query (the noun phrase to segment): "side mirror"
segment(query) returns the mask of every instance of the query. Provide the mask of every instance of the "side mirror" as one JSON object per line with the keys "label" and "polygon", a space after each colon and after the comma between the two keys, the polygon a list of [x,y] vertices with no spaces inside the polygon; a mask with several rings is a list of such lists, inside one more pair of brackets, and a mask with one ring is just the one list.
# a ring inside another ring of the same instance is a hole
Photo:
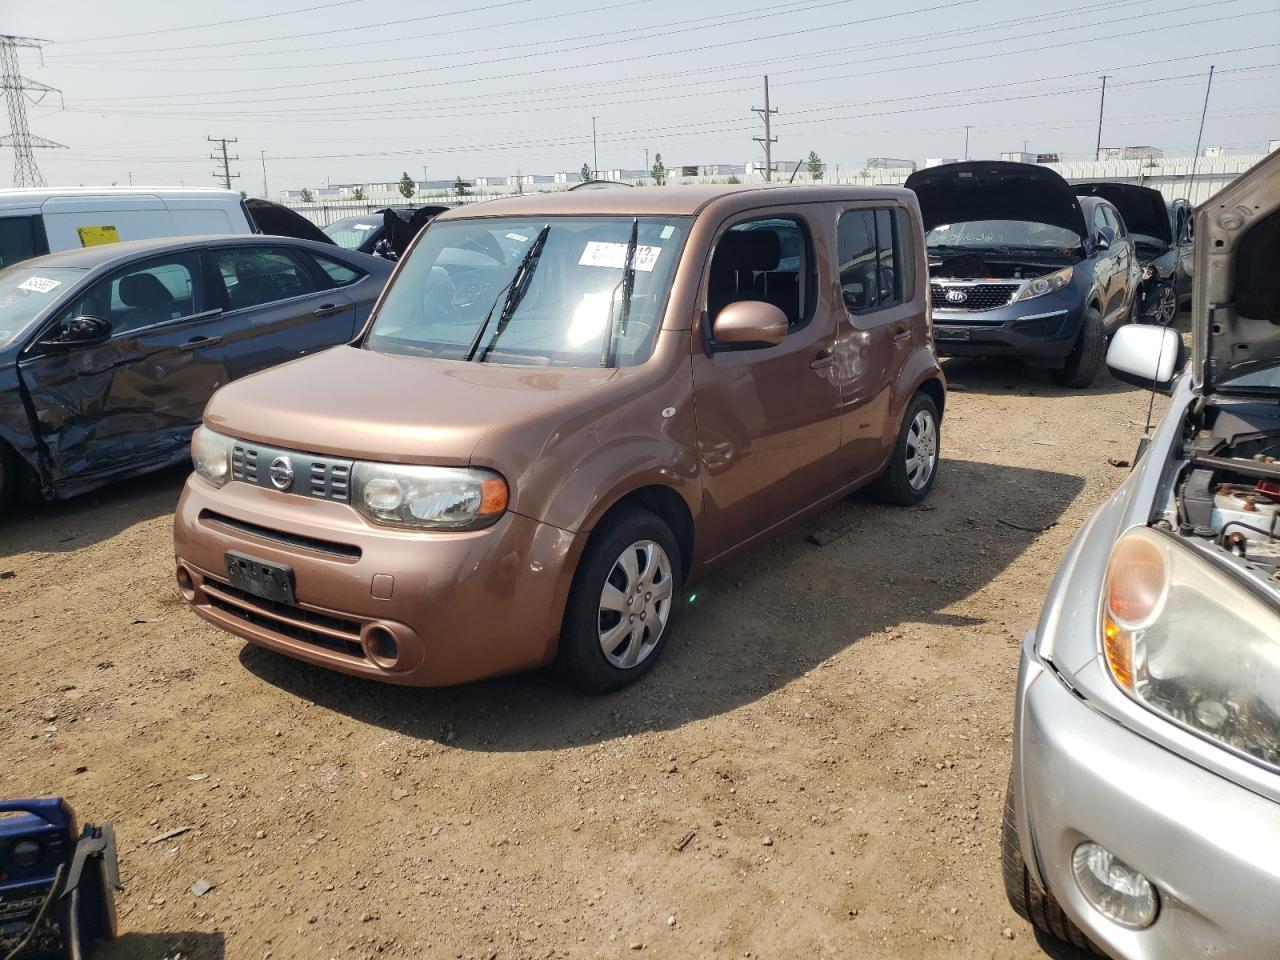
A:
{"label": "side mirror", "polygon": [[45,346],[66,348],[84,346],[95,346],[106,342],[112,336],[112,326],[110,322],[102,318],[94,316],[77,316],[60,329],[56,336],[40,341]]}
{"label": "side mirror", "polygon": [[1109,249],[1112,244],[1114,237],[1108,229],[1104,228],[1100,228],[1095,237],[1095,245],[1099,251],[1103,251]]}
{"label": "side mirror", "polygon": [[722,308],[712,321],[711,335],[716,344],[761,347],[777,345],[783,341],[789,329],[789,322],[785,313],[775,305],[761,301],[736,301]]}
{"label": "side mirror", "polygon": [[1174,378],[1185,362],[1185,352],[1182,338],[1176,331],[1162,326],[1127,324],[1118,329],[1113,336],[1106,357],[1106,363],[1113,376],[1126,383],[1163,393],[1170,392]]}

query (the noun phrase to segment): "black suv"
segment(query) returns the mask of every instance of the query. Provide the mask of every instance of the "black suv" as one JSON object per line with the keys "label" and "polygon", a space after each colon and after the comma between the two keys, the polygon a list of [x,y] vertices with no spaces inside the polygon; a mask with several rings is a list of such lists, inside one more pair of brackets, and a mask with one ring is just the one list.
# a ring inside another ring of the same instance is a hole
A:
{"label": "black suv", "polygon": [[1078,389],[1090,385],[1104,357],[1107,336],[1134,315],[1142,269],[1134,245],[1116,208],[1104,198],[1079,196],[1060,175],[1040,165],[984,161],[942,165],[915,172],[905,182],[918,196],[924,222],[929,257],[935,341],[941,356],[1016,356],[1049,369],[1054,383]]}

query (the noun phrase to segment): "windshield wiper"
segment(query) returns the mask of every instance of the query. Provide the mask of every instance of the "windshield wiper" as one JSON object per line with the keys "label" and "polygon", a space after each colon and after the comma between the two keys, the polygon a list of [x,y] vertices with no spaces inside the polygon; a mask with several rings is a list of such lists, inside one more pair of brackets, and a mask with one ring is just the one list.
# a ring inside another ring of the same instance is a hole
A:
{"label": "windshield wiper", "polygon": [[[622,289],[621,326],[621,335],[625,336],[628,322],[635,279],[635,267],[634,263],[637,249],[638,233],[638,217],[633,220],[624,258],[624,269],[623,276],[619,283]],[[613,302],[618,289],[616,286],[610,296],[609,309],[602,349],[600,366],[606,368],[611,366],[614,336]]]}
{"label": "windshield wiper", "polygon": [[498,299],[505,289],[507,295],[493,336],[479,357],[479,362],[483,362],[502,333],[528,289],[550,229],[550,223],[544,225],[518,266],[513,278],[498,294],[473,338],[464,357],[468,362],[474,358],[488,326]]}

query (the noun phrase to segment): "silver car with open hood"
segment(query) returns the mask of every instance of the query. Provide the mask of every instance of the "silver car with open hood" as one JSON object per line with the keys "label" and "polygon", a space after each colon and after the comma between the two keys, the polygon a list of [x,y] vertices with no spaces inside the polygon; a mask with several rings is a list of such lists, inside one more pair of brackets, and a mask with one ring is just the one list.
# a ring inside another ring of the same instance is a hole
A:
{"label": "silver car with open hood", "polygon": [[1112,339],[1107,363],[1120,378],[1172,393],[1169,408],[1117,493],[1082,526],[1050,588],[1039,624],[1024,641],[1017,694],[1013,761],[1004,832],[1004,875],[1010,902],[1022,916],[1052,935],[1118,958],[1280,958],[1280,269],[1280,154],[1273,154],[1199,208],[1196,221],[1192,361],[1183,372],[1181,338],[1172,329],[1150,326],[1122,326]]}

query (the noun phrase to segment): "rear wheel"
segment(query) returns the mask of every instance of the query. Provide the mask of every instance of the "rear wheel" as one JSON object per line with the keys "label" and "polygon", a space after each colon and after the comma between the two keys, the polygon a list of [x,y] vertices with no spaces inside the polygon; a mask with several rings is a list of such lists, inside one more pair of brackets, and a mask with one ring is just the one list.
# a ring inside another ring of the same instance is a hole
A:
{"label": "rear wheel", "polygon": [[606,692],[624,687],[643,676],[653,665],[664,648],[677,607],[677,596],[683,573],[677,540],[667,524],[653,513],[637,508],[626,508],[606,517],[594,532],[580,561],[567,607],[560,640],[559,659],[577,686],[592,692]]}
{"label": "rear wheel", "polygon": [[1002,832],[1002,874],[1007,897],[1011,906],[1018,915],[1042,932],[1058,940],[1099,956],[1106,956],[1064,913],[1054,897],[1042,888],[1030,876],[1021,853],[1017,830],[1013,791],[1011,779],[1007,787]]}
{"label": "rear wheel", "polygon": [[871,489],[874,495],[887,502],[909,507],[922,502],[928,494],[936,477],[939,462],[940,420],[937,408],[932,398],[923,392],[918,392],[907,407],[890,462],[884,473],[876,480]]}
{"label": "rear wheel", "polygon": [[1106,348],[1106,335],[1101,314],[1096,308],[1091,306],[1086,309],[1083,323],[1076,342],[1061,369],[1050,371],[1050,378],[1056,385],[1077,389],[1088,387],[1094,379],[1101,364]]}

